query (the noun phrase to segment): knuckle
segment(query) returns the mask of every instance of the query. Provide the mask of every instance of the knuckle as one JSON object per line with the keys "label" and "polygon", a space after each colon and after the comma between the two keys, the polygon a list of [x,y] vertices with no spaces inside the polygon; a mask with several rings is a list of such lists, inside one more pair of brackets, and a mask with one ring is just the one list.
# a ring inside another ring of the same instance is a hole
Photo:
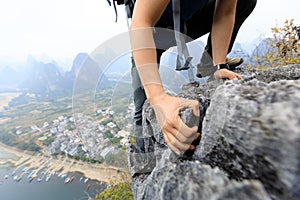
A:
{"label": "knuckle", "polygon": [[174,121],[172,119],[168,118],[166,120],[166,126],[173,126],[174,125]]}
{"label": "knuckle", "polygon": [[183,142],[183,143],[187,144],[192,142],[191,141],[189,138],[185,138]]}
{"label": "knuckle", "polygon": [[188,139],[189,138],[193,136],[193,134],[191,133],[186,133],[185,132],[184,137]]}
{"label": "knuckle", "polygon": [[175,139],[171,139],[169,142],[170,144],[176,146],[176,140]]}
{"label": "knuckle", "polygon": [[185,150],[189,149],[189,145],[185,144],[184,146],[183,144],[183,149]]}
{"label": "knuckle", "polygon": [[163,131],[164,135],[167,135],[168,127],[167,128],[166,123],[162,128],[162,133]]}
{"label": "knuckle", "polygon": [[184,136],[182,138],[181,136],[180,142],[185,143],[189,140]]}

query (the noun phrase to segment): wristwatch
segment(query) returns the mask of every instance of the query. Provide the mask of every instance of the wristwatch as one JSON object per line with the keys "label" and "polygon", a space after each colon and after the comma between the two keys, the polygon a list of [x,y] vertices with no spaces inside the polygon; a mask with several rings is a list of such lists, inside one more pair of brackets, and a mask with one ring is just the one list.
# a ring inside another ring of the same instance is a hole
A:
{"label": "wristwatch", "polygon": [[225,64],[217,64],[216,66],[218,70],[221,69],[226,69],[230,70],[230,68],[228,64],[227,63]]}

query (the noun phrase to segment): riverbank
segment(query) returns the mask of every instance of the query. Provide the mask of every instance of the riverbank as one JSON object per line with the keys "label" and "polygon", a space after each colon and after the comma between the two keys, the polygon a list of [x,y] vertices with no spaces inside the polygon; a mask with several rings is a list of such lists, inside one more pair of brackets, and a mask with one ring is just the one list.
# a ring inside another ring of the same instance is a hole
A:
{"label": "riverbank", "polygon": [[41,170],[46,167],[52,171],[58,171],[58,176],[67,173],[74,172],[78,172],[83,174],[86,178],[106,183],[115,182],[119,182],[130,181],[130,176],[126,169],[121,169],[113,166],[109,166],[101,164],[93,164],[75,160],[65,157],[59,156],[56,158],[48,157],[44,155],[40,154],[33,154],[30,152],[22,152],[16,148],[5,145],[0,142],[0,149],[7,152],[7,153],[15,155],[18,159],[9,157],[6,158],[0,157],[0,164],[10,163],[15,166],[17,170],[26,166],[29,168],[36,169],[37,172]]}
{"label": "riverbank", "polygon": [[20,93],[0,93],[0,110],[1,112],[3,108],[8,105],[9,102],[13,99],[19,96],[20,95],[22,94]]}

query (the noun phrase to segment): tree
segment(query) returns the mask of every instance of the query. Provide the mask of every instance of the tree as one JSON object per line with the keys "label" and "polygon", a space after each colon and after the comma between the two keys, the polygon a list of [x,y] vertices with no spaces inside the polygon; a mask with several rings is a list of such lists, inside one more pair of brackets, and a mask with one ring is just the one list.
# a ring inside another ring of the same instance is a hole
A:
{"label": "tree", "polygon": [[115,184],[111,187],[105,190],[101,193],[97,195],[96,196],[96,200],[108,199],[115,200],[123,199],[124,200],[132,200],[133,198],[131,184],[130,182],[124,182],[116,184]]}
{"label": "tree", "polygon": [[47,138],[46,140],[42,141],[42,143],[44,146],[48,146],[53,142],[54,142],[55,139],[53,138]]}
{"label": "tree", "polygon": [[114,136],[111,132],[110,130],[106,130],[103,134],[105,138],[113,138]]}
{"label": "tree", "polygon": [[294,25],[294,19],[290,19],[292,20],[286,20],[284,26],[280,28],[274,27],[276,28],[272,28],[274,38],[276,42],[276,43],[272,46],[277,48],[278,53],[279,57],[278,61],[280,65],[289,64],[295,64],[295,63],[299,64],[300,62],[300,26],[298,26]]}
{"label": "tree", "polygon": [[57,157],[59,153],[55,152],[56,153],[52,153],[51,156],[55,158],[57,158]]}
{"label": "tree", "polygon": [[104,162],[104,158],[101,156],[99,156],[96,161],[101,164],[102,163]]}

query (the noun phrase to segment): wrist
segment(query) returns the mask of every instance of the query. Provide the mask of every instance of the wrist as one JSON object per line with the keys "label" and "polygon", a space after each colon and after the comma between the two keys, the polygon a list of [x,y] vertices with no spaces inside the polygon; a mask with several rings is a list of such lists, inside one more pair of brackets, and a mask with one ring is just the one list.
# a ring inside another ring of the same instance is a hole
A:
{"label": "wrist", "polygon": [[217,69],[218,70],[222,69],[226,69],[229,70],[230,68],[228,64],[226,63],[224,64],[219,64],[215,65]]}
{"label": "wrist", "polygon": [[165,97],[168,96],[165,92],[163,93],[159,93],[161,94],[157,95],[147,98],[150,104],[150,105],[154,106],[153,105],[161,104],[159,103],[164,102]]}
{"label": "wrist", "polygon": [[152,85],[148,85],[144,86],[145,91],[147,98],[151,105],[155,104],[160,101],[161,101],[161,100],[166,94],[164,89],[162,85],[156,84],[150,84]]}

